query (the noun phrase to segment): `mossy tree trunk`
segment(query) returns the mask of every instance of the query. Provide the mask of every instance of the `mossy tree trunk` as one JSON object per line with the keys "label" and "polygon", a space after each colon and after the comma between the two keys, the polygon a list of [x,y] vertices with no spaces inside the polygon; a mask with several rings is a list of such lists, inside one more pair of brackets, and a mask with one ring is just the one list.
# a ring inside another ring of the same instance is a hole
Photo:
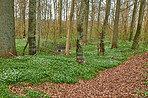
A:
{"label": "mossy tree trunk", "polygon": [[85,64],[86,62],[84,57],[83,48],[83,23],[85,12],[86,5],[86,1],[85,0],[81,0],[81,3],[80,10],[78,14],[77,25],[77,30],[78,34],[77,37],[76,52],[76,62],[78,62],[80,64]]}
{"label": "mossy tree trunk", "polygon": [[115,19],[114,24],[114,29],[113,33],[112,46],[111,48],[117,48],[117,44],[118,36],[118,25],[119,21],[120,9],[120,0],[117,0],[116,7]]}
{"label": "mossy tree trunk", "polygon": [[[98,47],[98,56],[99,54],[104,55],[105,50],[104,45],[105,36],[105,32],[107,27],[108,22],[108,18],[110,14],[111,0],[106,0],[106,8],[105,19],[104,19],[102,31],[100,35],[100,47]],[[100,53],[99,51],[100,49]],[[99,45],[98,44],[98,46],[99,46]]]}
{"label": "mossy tree trunk", "polygon": [[36,28],[36,0],[29,0],[29,23],[28,32],[29,32],[28,36],[29,46],[29,55],[33,55],[36,54],[36,40],[35,36]]}
{"label": "mossy tree trunk", "polygon": [[5,58],[10,57],[13,55],[11,54],[16,55],[15,39],[15,30],[14,15],[14,0],[3,0],[0,4],[0,57],[5,57]]}
{"label": "mossy tree trunk", "polygon": [[132,48],[133,49],[137,49],[139,46],[139,41],[142,27],[143,20],[144,12],[145,4],[146,0],[141,0],[140,5],[139,15],[138,20],[138,24],[136,34],[133,41]]}

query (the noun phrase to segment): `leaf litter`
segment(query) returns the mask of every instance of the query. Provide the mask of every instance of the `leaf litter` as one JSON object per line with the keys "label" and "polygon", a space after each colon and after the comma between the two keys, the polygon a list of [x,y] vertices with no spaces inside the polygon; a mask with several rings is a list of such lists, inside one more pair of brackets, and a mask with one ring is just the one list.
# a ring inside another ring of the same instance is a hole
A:
{"label": "leaf litter", "polygon": [[98,98],[121,97],[128,98],[133,96],[136,98],[142,97],[145,95],[143,94],[138,94],[138,91],[142,90],[147,91],[148,91],[148,88],[145,82],[146,79],[148,79],[148,75],[147,77],[148,71],[148,52],[144,53],[146,54],[134,55],[132,56],[126,61],[122,64],[116,67],[110,69],[106,69],[103,71],[99,71],[99,76],[96,78],[87,81],[83,81],[81,78],[76,84],[65,84],[67,83],[58,84],[51,82],[47,82],[43,84],[37,85],[28,85],[26,82],[26,85],[20,86],[19,85],[13,86],[9,85],[9,89],[11,92],[15,92],[18,95],[24,96],[23,90],[25,90],[23,89],[30,90],[40,91],[49,95],[50,97],[65,98],[72,97],[70,98],[83,97]]}

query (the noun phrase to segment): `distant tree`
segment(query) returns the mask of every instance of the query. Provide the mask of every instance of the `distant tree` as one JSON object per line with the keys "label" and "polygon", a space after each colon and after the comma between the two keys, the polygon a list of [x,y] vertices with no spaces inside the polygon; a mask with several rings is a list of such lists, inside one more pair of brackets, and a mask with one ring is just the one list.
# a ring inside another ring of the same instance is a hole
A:
{"label": "distant tree", "polygon": [[135,0],[134,5],[133,13],[132,18],[130,30],[130,34],[129,41],[131,41],[133,36],[133,31],[135,26],[135,22],[137,10],[137,4],[138,0]]}
{"label": "distant tree", "polygon": [[66,47],[65,53],[67,57],[69,54],[69,46],[70,38],[70,34],[72,26],[72,19],[74,11],[74,1],[76,0],[72,0],[71,5],[71,10],[69,20],[68,32],[67,36]]}
{"label": "distant tree", "polygon": [[[107,26],[108,22],[108,18],[110,14],[111,0],[106,0],[106,8],[105,19],[104,19],[102,31],[100,35],[100,47],[98,47],[98,54],[99,56],[99,52],[101,55],[104,55],[105,50],[104,45],[105,33]],[[100,52],[99,51],[100,49]]]}
{"label": "distant tree", "polygon": [[116,7],[115,17],[114,26],[113,36],[112,43],[112,47],[110,48],[117,48],[117,44],[118,36],[118,29],[119,17],[120,13],[119,15],[120,11],[120,0],[117,0]]}
{"label": "distant tree", "polygon": [[29,55],[34,55],[36,52],[36,40],[35,36],[36,28],[36,0],[29,0],[29,23],[28,32],[29,32],[28,36],[29,48]]}
{"label": "distant tree", "polygon": [[143,20],[144,12],[145,4],[146,0],[141,0],[140,5],[139,15],[138,20],[138,24],[136,34],[133,41],[132,48],[133,49],[137,49],[139,46],[139,41],[142,27]]}
{"label": "distant tree", "polygon": [[81,0],[81,3],[80,10],[78,14],[77,25],[77,30],[78,34],[77,37],[76,52],[76,62],[80,63],[81,64],[85,64],[86,62],[84,57],[83,48],[83,23],[85,12],[86,4],[86,0]]}
{"label": "distant tree", "polygon": [[14,0],[3,0],[2,2],[1,0],[0,7],[0,57],[6,57],[4,58],[11,57],[12,55],[16,55],[15,39],[15,30],[14,15]]}

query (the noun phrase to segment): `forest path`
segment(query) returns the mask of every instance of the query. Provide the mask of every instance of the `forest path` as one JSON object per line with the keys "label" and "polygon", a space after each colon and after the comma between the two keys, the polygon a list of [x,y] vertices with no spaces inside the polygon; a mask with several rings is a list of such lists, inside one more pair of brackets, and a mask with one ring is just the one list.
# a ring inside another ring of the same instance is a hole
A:
{"label": "forest path", "polygon": [[96,78],[92,79],[88,81],[84,81],[80,79],[79,79],[78,83],[74,84],[65,84],[67,83],[58,84],[51,82],[46,83],[38,86],[22,86],[24,87],[19,86],[11,87],[11,91],[16,92],[17,90],[17,94],[23,95],[23,93],[21,92],[23,89],[27,89],[29,90],[33,89],[37,90],[42,91],[49,94],[52,98],[56,97],[57,98],[70,98],[68,97],[75,98],[87,98],[85,97],[92,98],[109,98],[113,97],[114,98],[121,97],[128,98],[134,96],[137,98],[145,95],[141,94],[143,95],[138,95],[137,92],[141,90],[143,90],[148,91],[148,88],[146,84],[145,79],[148,79],[148,52],[144,53],[146,54],[140,54],[132,56],[126,61],[122,64],[116,67],[110,69],[106,69],[103,71],[101,71],[99,72],[100,76]]}

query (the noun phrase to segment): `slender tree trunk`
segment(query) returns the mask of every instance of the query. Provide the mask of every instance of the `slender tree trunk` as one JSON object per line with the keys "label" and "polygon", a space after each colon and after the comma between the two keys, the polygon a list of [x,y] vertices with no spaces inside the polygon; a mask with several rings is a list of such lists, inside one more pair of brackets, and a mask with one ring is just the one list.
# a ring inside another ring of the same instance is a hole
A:
{"label": "slender tree trunk", "polygon": [[133,36],[133,31],[135,26],[135,22],[137,10],[137,4],[138,0],[135,0],[134,5],[133,13],[132,18],[130,30],[130,34],[129,41],[131,41]]}
{"label": "slender tree trunk", "polygon": [[41,29],[41,3],[40,5],[41,1],[39,0],[38,0],[37,4],[38,3],[37,11],[37,15],[38,29],[38,45],[37,48],[39,52],[40,50],[40,43]]}
{"label": "slender tree trunk", "polygon": [[146,40],[148,45],[148,16],[147,18],[148,14],[148,6],[147,8],[147,12],[145,16],[144,22],[145,22],[144,26],[143,30],[144,29],[141,43],[143,44],[144,40],[145,42]]}
{"label": "slender tree trunk", "polygon": [[104,55],[105,50],[104,45],[105,36],[105,32],[107,27],[108,22],[108,18],[110,14],[111,0],[107,0],[106,3],[106,8],[105,19],[104,19],[102,31],[100,35],[100,47],[98,47],[98,56],[99,54],[99,48],[100,50],[100,54],[103,55]]}
{"label": "slender tree trunk", "polygon": [[88,22],[89,8],[89,0],[86,0],[86,5],[85,14],[84,18],[85,16],[84,20],[85,18],[84,22],[84,26],[85,24],[84,29],[84,34],[85,32],[84,37],[84,45],[87,45],[88,44],[87,40],[88,26]]}
{"label": "slender tree trunk", "polygon": [[49,5],[50,11],[50,23],[52,20],[52,4],[51,0],[50,1],[50,7]]}
{"label": "slender tree trunk", "polygon": [[54,0],[54,19],[53,23],[54,27],[53,25],[54,33],[53,31],[54,35],[54,45],[56,48],[56,23],[57,17],[56,8],[57,10],[56,5],[57,5],[56,2],[58,1]]}
{"label": "slender tree trunk", "polygon": [[102,0],[99,0],[99,4],[98,13],[98,24],[97,28],[99,29],[100,21],[100,17],[101,5]]}
{"label": "slender tree trunk", "polygon": [[44,45],[43,35],[43,31],[42,33],[44,26],[43,28],[44,22],[43,16],[44,14],[44,10],[43,12],[44,8],[44,4],[45,3],[41,2],[41,25],[42,23],[41,28],[41,36],[40,34],[41,40],[41,45]]}
{"label": "slender tree trunk", "polygon": [[77,38],[76,51],[76,62],[80,63],[81,64],[85,64],[86,62],[84,57],[83,48],[83,22],[84,16],[86,5],[86,1],[85,0],[81,0],[81,5],[80,10],[78,15],[77,26],[77,30],[78,34]]}
{"label": "slender tree trunk", "polygon": [[17,20],[18,16],[17,18],[18,11],[17,6],[17,0],[15,0],[15,33],[18,34],[17,30],[18,32],[17,27]]}
{"label": "slender tree trunk", "polygon": [[93,18],[94,10],[94,3],[93,2],[95,1],[91,0],[92,5],[91,16],[91,24],[90,33],[89,40],[91,44],[92,34],[93,25],[93,21],[94,19],[93,20],[94,16]]}
{"label": "slender tree trunk", "polygon": [[138,20],[138,24],[136,34],[133,41],[132,48],[133,49],[137,49],[139,46],[139,41],[141,32],[143,19],[144,13],[145,4],[146,0],[141,0],[140,5],[139,16]]}
{"label": "slender tree trunk", "polygon": [[46,41],[45,39],[45,44],[47,44],[48,34],[48,18],[49,14],[48,5],[47,6],[48,1],[46,0],[45,1],[45,14],[44,12],[45,16],[44,20],[45,24],[45,37]]}
{"label": "slender tree trunk", "polygon": [[68,21],[68,0],[66,0],[66,29],[67,31]]}
{"label": "slender tree trunk", "polygon": [[60,6],[59,13],[59,35],[61,38],[62,28],[62,0],[60,0],[60,3],[59,6],[60,4],[59,8]]}
{"label": "slender tree trunk", "polygon": [[69,23],[68,31],[66,44],[66,48],[65,52],[66,56],[69,56],[69,46],[70,38],[70,34],[72,26],[72,19],[74,11],[74,1],[76,0],[72,0],[71,5],[71,10],[70,14]]}
{"label": "slender tree trunk", "polygon": [[36,0],[29,0],[29,26],[28,30],[29,34],[28,34],[29,48],[29,55],[34,55],[36,52],[36,41],[35,37],[36,27]]}
{"label": "slender tree trunk", "polygon": [[14,20],[15,22],[14,17],[14,0],[3,0],[0,4],[0,57],[4,57],[7,58],[13,56],[10,54],[16,55],[15,39],[15,25]]}
{"label": "slender tree trunk", "polygon": [[26,0],[23,0],[23,12],[22,10],[23,18],[23,37],[24,39],[26,35],[25,32],[26,32],[25,29],[25,14],[26,4]]}
{"label": "slender tree trunk", "polygon": [[117,44],[118,36],[118,25],[119,21],[120,9],[120,0],[117,0],[116,9],[115,17],[114,28],[113,36],[112,43],[112,47],[110,48],[117,48]]}
{"label": "slender tree trunk", "polygon": [[20,16],[19,26],[19,30],[20,38],[23,39],[23,36],[22,27],[23,29],[22,24],[22,0],[20,0],[19,3]]}

